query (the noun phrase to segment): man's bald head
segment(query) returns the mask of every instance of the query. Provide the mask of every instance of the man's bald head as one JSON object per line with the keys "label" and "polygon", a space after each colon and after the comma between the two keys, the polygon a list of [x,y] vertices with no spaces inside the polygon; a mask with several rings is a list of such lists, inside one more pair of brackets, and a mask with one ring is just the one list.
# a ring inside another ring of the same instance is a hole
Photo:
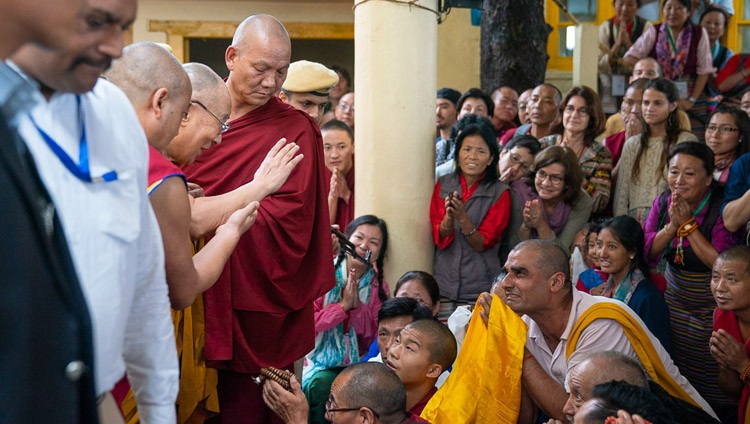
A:
{"label": "man's bald head", "polygon": [[571,288],[569,260],[567,255],[564,250],[555,243],[547,240],[531,239],[518,244],[512,251],[519,251],[523,250],[525,254],[531,255],[534,259],[534,265],[537,269],[541,270],[545,278],[547,278],[558,272],[563,273],[565,279],[565,283],[568,288]]}
{"label": "man's bald head", "polygon": [[193,87],[192,102],[187,118],[183,120],[178,135],[167,145],[166,154],[169,159],[180,165],[191,163],[200,154],[202,149],[208,149],[211,145],[220,143],[223,124],[228,121],[231,109],[231,100],[229,90],[219,75],[206,65],[198,63],[187,63],[183,65]]}
{"label": "man's bald head", "polygon": [[352,365],[344,369],[336,378],[331,387],[331,396],[335,400],[337,408],[359,408],[366,407],[378,414],[381,423],[401,423],[406,416],[406,392],[403,384],[397,375],[384,364],[375,362],[365,362]]}
{"label": "man's bald head", "polygon": [[286,42],[291,45],[290,37],[286,29],[280,21],[272,15],[264,14],[256,14],[248,17],[240,23],[235,32],[232,42],[232,46],[239,46],[247,42],[252,42],[257,38],[273,38]]}
{"label": "man's bald head", "polygon": [[583,365],[578,374],[585,373],[592,380],[592,386],[608,382],[613,380],[618,381],[624,381],[629,384],[641,387],[648,387],[648,374],[638,360],[632,357],[617,351],[611,350],[609,351],[597,352],[590,355],[575,368],[577,369]]}
{"label": "man's bald head", "polygon": [[591,354],[569,371],[566,381],[566,388],[569,392],[569,397],[563,408],[564,413],[570,417],[574,416],[583,403],[593,397],[593,390],[595,386],[613,381],[622,381],[631,385],[648,389],[648,374],[638,360],[622,353],[617,351],[610,350]]}
{"label": "man's bald head", "polygon": [[639,60],[634,66],[633,72],[630,78],[630,82],[643,78],[651,80],[662,76],[662,69],[660,64],[654,58],[646,57]]}
{"label": "man's bald head", "polygon": [[124,91],[132,103],[151,146],[161,151],[177,135],[181,119],[186,117],[192,93],[192,88],[188,76],[177,59],[165,49],[155,43],[141,42],[126,47],[121,58],[114,62],[106,77]]}
{"label": "man's bald head", "polygon": [[278,93],[286,78],[291,56],[291,44],[288,33],[279,20],[269,15],[252,15],[244,20],[238,27],[234,35],[232,43],[227,49],[225,55],[225,61],[230,73],[227,82],[232,94],[232,119],[241,116],[265,104]]}
{"label": "man's bald head", "polygon": [[439,364],[443,370],[449,369],[455,360],[457,355],[457,343],[453,334],[447,326],[433,319],[416,320],[406,326],[413,331],[418,332],[424,336],[426,343],[424,347],[429,351],[429,360],[433,363]]}
{"label": "man's bald head", "polygon": [[143,107],[155,90],[163,87],[176,94],[181,94],[192,90],[189,78],[177,59],[164,48],[155,43],[147,42],[141,42],[127,46],[123,51],[122,57],[114,62],[106,77],[124,91],[136,108]]}

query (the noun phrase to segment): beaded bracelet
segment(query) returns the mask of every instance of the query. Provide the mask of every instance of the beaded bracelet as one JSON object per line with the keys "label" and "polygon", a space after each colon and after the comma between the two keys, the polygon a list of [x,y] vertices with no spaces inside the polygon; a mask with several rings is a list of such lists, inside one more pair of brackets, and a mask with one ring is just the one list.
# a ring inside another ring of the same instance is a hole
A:
{"label": "beaded bracelet", "polygon": [[740,380],[745,384],[746,384],[750,385],[750,362],[748,362],[748,363],[744,368],[740,375]]}
{"label": "beaded bracelet", "polygon": [[679,226],[677,231],[678,241],[674,262],[678,264],[684,264],[684,259],[683,242],[684,238],[688,236],[693,232],[699,228],[696,222],[694,217],[692,217]]}
{"label": "beaded bracelet", "polygon": [[694,217],[693,217],[683,223],[678,229],[677,235],[681,237],[686,237],[699,228],[696,222]]}

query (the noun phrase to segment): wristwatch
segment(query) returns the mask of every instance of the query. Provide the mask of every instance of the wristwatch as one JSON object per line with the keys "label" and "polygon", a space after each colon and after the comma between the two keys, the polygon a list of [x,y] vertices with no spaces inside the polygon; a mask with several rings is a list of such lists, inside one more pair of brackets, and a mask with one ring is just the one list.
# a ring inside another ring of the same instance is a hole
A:
{"label": "wristwatch", "polygon": [[691,97],[688,98],[688,99],[691,103],[695,103],[696,102],[696,98],[691,96]]}

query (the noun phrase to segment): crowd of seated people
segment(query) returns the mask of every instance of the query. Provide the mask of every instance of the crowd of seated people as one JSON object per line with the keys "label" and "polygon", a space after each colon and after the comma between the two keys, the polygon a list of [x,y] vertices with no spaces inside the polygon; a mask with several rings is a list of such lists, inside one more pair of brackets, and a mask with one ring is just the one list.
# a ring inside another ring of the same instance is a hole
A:
{"label": "crowd of seated people", "polygon": [[[654,25],[635,16],[638,0],[614,0],[616,16],[600,27],[600,77],[597,89],[580,84],[563,93],[549,82],[533,87],[500,86],[491,92],[441,88],[436,97],[435,183],[422,225],[431,229],[434,268],[405,272],[391,291],[384,277],[390,239],[386,221],[370,213],[354,216],[354,92],[348,71],[309,62],[290,67],[288,57],[275,64],[290,74],[277,96],[243,98],[241,55],[288,49],[288,35],[276,19],[263,14],[241,25],[227,57],[233,69],[226,85],[211,73],[203,83],[193,65],[186,65],[180,107],[170,107],[170,123],[141,121],[163,175],[153,183],[155,216],[145,221],[163,233],[155,245],[153,282],[163,296],[158,315],[167,335],[161,371],[172,370],[160,407],[183,422],[412,422],[723,422],[750,422],[750,249],[746,247],[750,209],[750,82],[745,60],[719,44],[733,10],[704,4],[694,23],[695,1],[663,0],[664,21]],[[119,404],[129,422],[149,421],[152,382],[139,381],[137,345],[131,336],[116,347],[129,357],[112,375],[134,390]],[[179,70],[177,62],[157,45],[131,47],[108,77],[136,101],[127,81],[145,71],[132,56],[132,49],[157,52]],[[444,322],[455,311],[469,314],[454,334]],[[201,285],[175,276],[177,259]],[[167,302],[173,307],[177,341],[171,339]],[[298,135],[288,143],[275,135],[282,128]],[[238,48],[273,41],[274,49]],[[171,239],[168,229],[179,224],[179,240]],[[71,238],[84,226],[67,224]],[[189,297],[177,299],[178,289],[190,288]],[[181,203],[159,201],[165,194],[179,199]],[[184,387],[178,388],[176,356]],[[198,394],[187,400],[187,385]],[[576,250],[581,259],[572,273]],[[109,396],[109,386],[95,395]]]}
{"label": "crowd of seated people", "polygon": [[[315,302],[315,348],[305,357],[304,376],[286,391],[270,378],[264,384],[264,401],[285,421],[293,407],[311,423],[375,417],[372,407],[335,408],[330,401],[341,388],[336,383],[356,362],[384,362],[405,387],[406,400],[397,417],[441,423],[455,419],[482,422],[492,415],[505,417],[494,422],[612,422],[743,422],[750,379],[750,352],[741,356],[738,347],[747,343],[736,281],[750,278],[747,267],[731,266],[745,257],[736,253],[722,262],[722,253],[744,243],[749,214],[750,156],[746,154],[750,117],[738,107],[745,91],[745,70],[719,42],[731,13],[711,6],[698,16],[703,27],[691,21],[692,4],[687,1],[663,1],[664,23],[652,24],[634,16],[640,1],[615,0],[616,17],[601,26],[602,45],[599,87],[576,86],[564,93],[548,82],[531,88],[502,86],[494,90],[441,88],[436,95],[435,184],[429,206],[435,268],[404,273],[391,294],[382,277],[388,237],[385,222],[369,214],[353,219],[353,126],[353,96],[341,95],[334,109],[336,120],[322,127],[329,175],[329,205],[337,207],[330,224],[348,225],[334,260],[334,287]],[[443,323],[454,310],[466,317],[454,336]],[[578,247],[582,270],[571,276],[571,258]],[[632,380],[613,371],[630,366],[641,376]],[[586,365],[599,371],[597,381],[580,377]],[[579,384],[587,384],[586,397],[573,398]],[[721,74],[726,66],[735,66],[735,74]],[[498,373],[505,366],[518,374]],[[690,54],[675,55],[674,46]]]}

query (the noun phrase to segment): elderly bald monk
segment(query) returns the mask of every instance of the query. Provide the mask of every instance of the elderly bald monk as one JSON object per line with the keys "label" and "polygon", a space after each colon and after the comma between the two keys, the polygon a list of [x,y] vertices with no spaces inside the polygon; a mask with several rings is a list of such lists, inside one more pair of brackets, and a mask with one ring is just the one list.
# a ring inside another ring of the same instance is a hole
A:
{"label": "elderly bald monk", "polygon": [[336,72],[319,63],[305,60],[301,60],[290,64],[286,78],[279,93],[279,98],[284,102],[307,113],[320,125],[323,118],[331,89],[338,83],[339,78]]}
{"label": "elderly bald monk", "polygon": [[262,367],[273,366],[288,369],[314,347],[313,301],[333,287],[333,279],[325,171],[322,150],[322,140],[316,123],[309,115],[282,102],[275,94],[282,86],[290,63],[291,45],[287,31],[277,19],[269,15],[252,15],[240,24],[224,57],[230,73],[226,83],[232,96],[231,127],[222,137],[222,143],[199,156],[194,163],[183,168],[189,180],[201,185],[209,196],[230,192],[251,179],[267,153],[281,136],[297,144],[305,160],[298,165],[278,191],[262,200],[254,228],[243,235],[217,283],[205,293],[206,323],[206,344],[204,354],[208,365],[219,369],[218,391],[222,422],[276,422],[278,418],[263,404],[261,390],[252,380]]}
{"label": "elderly bald monk", "polygon": [[[112,415],[102,414],[104,423],[119,416],[109,392],[126,371],[134,387],[143,422],[175,422],[174,404],[178,389],[178,367],[164,271],[163,250],[157,222],[145,193],[148,153],[148,144],[132,106],[121,90],[99,76],[122,51],[123,31],[131,25],[136,15],[136,0],[90,0],[91,12],[80,41],[62,52],[29,45],[13,56],[13,60],[30,77],[40,82],[40,101],[18,126],[36,162],[42,179],[57,207],[51,212],[58,216],[69,239],[71,253],[92,317],[94,341],[94,373],[96,393],[102,400],[100,406],[112,404]],[[162,98],[160,110],[180,116],[188,108],[190,92],[184,91]],[[72,377],[85,371],[86,364],[72,364],[67,369]],[[26,417],[19,422],[50,422]],[[37,303],[39,312],[49,306],[45,303]]]}
{"label": "elderly bald monk", "polygon": [[[292,155],[298,148],[293,143],[282,147],[284,140],[277,144],[252,181],[231,192],[219,196],[194,198],[187,193],[185,176],[178,166],[192,162],[202,150],[220,142],[222,134],[226,131],[231,102],[228,89],[219,76],[205,64],[189,63],[181,66],[174,57],[159,45],[152,43],[137,43],[125,48],[122,58],[116,61],[107,76],[134,100],[156,94],[165,82],[150,75],[161,75],[170,78],[188,76],[193,89],[189,113],[180,121],[178,135],[165,147],[151,125],[147,138],[153,143],[150,149],[148,188],[149,197],[160,225],[165,252],[165,262],[172,306],[175,310],[190,309],[172,312],[179,342],[178,352],[181,356],[181,388],[178,400],[178,422],[185,422],[199,404],[215,391],[215,384],[206,386],[201,380],[207,380],[201,350],[193,351],[196,344],[202,349],[203,329],[203,298],[195,299],[216,281],[239,238],[255,220],[259,200],[278,189],[302,157]],[[191,226],[200,225],[201,234],[215,231],[214,237],[196,254],[192,256]],[[143,102],[134,103],[140,116],[148,116],[138,110],[145,107]],[[196,224],[191,223],[191,211],[196,208]],[[131,411],[124,401],[123,408],[126,418]],[[166,158],[157,148],[166,152]]]}

